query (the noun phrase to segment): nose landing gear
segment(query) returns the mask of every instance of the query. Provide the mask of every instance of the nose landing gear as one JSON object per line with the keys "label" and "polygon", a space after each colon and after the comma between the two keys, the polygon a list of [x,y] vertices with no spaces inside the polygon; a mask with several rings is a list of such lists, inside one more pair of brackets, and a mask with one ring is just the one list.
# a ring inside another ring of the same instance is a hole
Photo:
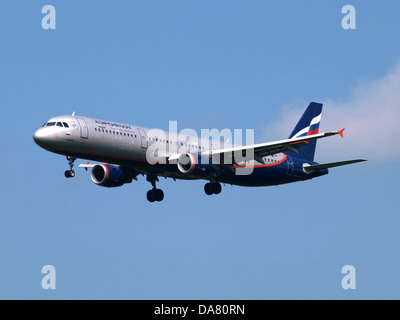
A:
{"label": "nose landing gear", "polygon": [[75,156],[71,156],[69,155],[68,154],[67,159],[69,162],[70,170],[65,171],[65,177],[67,178],[71,178],[75,177],[75,171],[73,169],[76,158]]}

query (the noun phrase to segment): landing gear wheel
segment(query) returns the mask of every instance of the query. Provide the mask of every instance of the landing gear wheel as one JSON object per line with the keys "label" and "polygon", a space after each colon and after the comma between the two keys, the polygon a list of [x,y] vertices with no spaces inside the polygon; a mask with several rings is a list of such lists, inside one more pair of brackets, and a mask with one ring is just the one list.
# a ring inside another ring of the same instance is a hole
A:
{"label": "landing gear wheel", "polygon": [[206,185],[205,183],[204,190],[207,195],[212,195],[213,193],[211,183],[207,183]]}
{"label": "landing gear wheel", "polygon": [[155,202],[155,201],[159,202],[163,201],[164,197],[164,192],[160,189],[152,189],[147,192],[147,200],[150,202]]}
{"label": "landing gear wheel", "polygon": [[75,172],[72,170],[69,170],[65,171],[65,177],[67,178],[71,178],[75,177]]}
{"label": "landing gear wheel", "polygon": [[164,198],[164,194],[162,190],[160,189],[155,189],[154,191],[153,189],[154,197],[157,200],[155,201],[161,202]]}
{"label": "landing gear wheel", "polygon": [[222,190],[222,186],[221,185],[219,182],[215,182],[211,184],[211,188],[214,194],[220,194]]}
{"label": "landing gear wheel", "polygon": [[213,182],[205,184],[204,189],[206,194],[208,195],[217,194],[221,193],[222,189],[222,187],[220,183],[218,182]]}
{"label": "landing gear wheel", "polygon": [[147,193],[147,200],[150,202],[155,202],[156,200],[154,196],[154,194],[153,190],[149,190]]}

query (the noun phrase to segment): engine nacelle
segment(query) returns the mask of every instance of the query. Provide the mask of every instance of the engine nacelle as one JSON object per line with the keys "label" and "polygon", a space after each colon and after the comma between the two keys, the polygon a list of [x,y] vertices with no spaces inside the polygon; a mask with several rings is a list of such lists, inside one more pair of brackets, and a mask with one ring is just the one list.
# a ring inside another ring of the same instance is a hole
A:
{"label": "engine nacelle", "polygon": [[123,169],[119,167],[114,166],[107,164],[98,164],[93,167],[91,173],[91,178],[93,182],[97,185],[110,188],[111,187],[117,187],[121,186],[126,183],[132,183],[132,178],[127,176]]}
{"label": "engine nacelle", "polygon": [[185,174],[193,176],[204,176],[211,173],[215,168],[214,164],[206,163],[204,158],[202,162],[202,158],[200,155],[196,155],[196,156],[191,153],[186,153],[180,155],[177,160],[177,164],[179,171]]}

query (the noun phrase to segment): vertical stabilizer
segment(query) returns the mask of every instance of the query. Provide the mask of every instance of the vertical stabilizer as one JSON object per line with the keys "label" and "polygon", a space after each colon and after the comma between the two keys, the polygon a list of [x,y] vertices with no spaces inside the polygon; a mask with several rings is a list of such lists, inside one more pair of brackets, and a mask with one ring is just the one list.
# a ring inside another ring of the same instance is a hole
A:
{"label": "vertical stabilizer", "polygon": [[[296,126],[292,133],[289,137],[289,139],[294,138],[301,137],[309,135],[318,134],[319,130],[322,112],[322,104],[313,102],[311,102]],[[303,158],[308,160],[313,161],[315,153],[317,140],[312,140],[305,146],[299,148],[299,156]]]}

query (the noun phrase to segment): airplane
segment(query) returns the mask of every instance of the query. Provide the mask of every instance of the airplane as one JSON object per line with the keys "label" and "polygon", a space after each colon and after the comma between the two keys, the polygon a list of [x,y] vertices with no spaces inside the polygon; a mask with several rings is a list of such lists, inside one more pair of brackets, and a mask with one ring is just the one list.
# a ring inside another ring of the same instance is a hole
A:
{"label": "airplane", "polygon": [[[358,159],[320,164],[314,161],[317,140],[323,138],[336,135],[343,137],[343,130],[319,133],[322,110],[322,103],[311,102],[287,140],[240,146],[227,146],[211,139],[197,138],[193,141],[193,137],[182,135],[177,136],[169,132],[130,125],[80,116],[59,116],[52,118],[34,133],[34,140],[42,149],[68,157],[69,169],[65,173],[66,179],[75,177],[74,163],[77,158],[89,160],[89,162],[78,166],[86,170],[91,169],[91,179],[96,185],[109,188],[118,187],[136,180],[139,175],[145,175],[147,180],[153,186],[147,193],[147,201],[152,202],[161,202],[164,198],[164,192],[156,186],[159,177],[187,180],[206,180],[204,190],[207,195],[220,194],[222,189],[221,183],[247,187],[279,185],[316,178],[328,174],[330,168],[366,161],[366,159]],[[157,145],[165,160],[154,164],[148,160],[148,151]],[[250,174],[238,174],[239,169],[250,168]],[[100,162],[100,164],[91,164],[90,161]],[[239,158],[246,154],[250,157]]]}

